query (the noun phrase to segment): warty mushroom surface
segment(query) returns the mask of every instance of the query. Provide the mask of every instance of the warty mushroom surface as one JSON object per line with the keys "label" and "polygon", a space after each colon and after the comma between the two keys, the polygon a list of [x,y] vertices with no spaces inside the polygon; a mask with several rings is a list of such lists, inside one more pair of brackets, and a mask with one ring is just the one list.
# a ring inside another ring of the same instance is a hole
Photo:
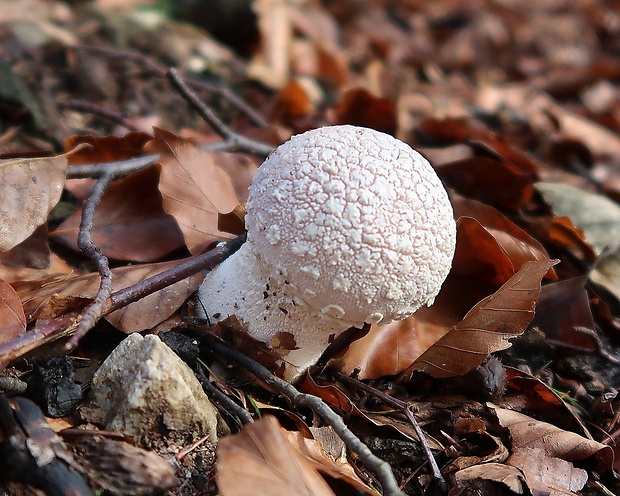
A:
{"label": "warty mushroom surface", "polygon": [[444,187],[429,162],[405,143],[387,134],[361,127],[344,125],[319,128],[294,136],[275,150],[259,168],[250,189],[246,210],[247,241],[242,248],[207,275],[199,290],[199,314],[213,322],[235,314],[247,327],[249,334],[276,349],[294,341],[295,348],[284,356],[286,379],[293,379],[316,361],[334,337],[350,327],[361,327],[364,323],[383,324],[408,317],[422,306],[432,304],[450,269],[455,248],[456,229],[450,202]]}

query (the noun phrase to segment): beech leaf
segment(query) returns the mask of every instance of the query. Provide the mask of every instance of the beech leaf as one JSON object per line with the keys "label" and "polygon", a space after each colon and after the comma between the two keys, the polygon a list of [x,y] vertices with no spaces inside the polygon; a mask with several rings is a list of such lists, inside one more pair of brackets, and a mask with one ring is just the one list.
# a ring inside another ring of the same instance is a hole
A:
{"label": "beech leaf", "polygon": [[410,375],[414,370],[423,371],[437,378],[445,378],[464,374],[479,365],[490,353],[510,347],[509,339],[519,335],[524,332],[534,316],[534,309],[540,293],[541,281],[547,272],[558,261],[538,261],[525,263],[518,272],[493,294],[485,298],[472,308],[462,320],[436,342],[413,363],[403,374]]}
{"label": "beech leaf", "polygon": [[256,167],[250,159],[239,154],[212,151],[201,148],[192,142],[161,130],[156,130],[156,137],[169,151],[160,158],[161,172],[159,188],[162,195],[164,210],[175,218],[183,234],[188,249],[194,254],[203,252],[206,247],[215,240],[230,239],[231,235],[218,230],[218,214],[231,212],[240,203],[246,200],[248,187],[251,181]]}
{"label": "beech leaf", "polygon": [[245,496],[249,494],[258,495],[283,496],[331,496],[335,495],[310,462],[288,441],[286,432],[278,423],[275,417],[268,416],[252,424],[246,424],[239,433],[220,439],[217,448],[217,485],[223,496]]}
{"label": "beech leaf", "polygon": [[19,296],[16,292],[7,282],[0,280],[0,342],[6,341],[17,336],[26,331],[26,319]]}
{"label": "beech leaf", "polygon": [[[184,240],[175,220],[162,209],[162,199],[157,187],[159,180],[159,170],[155,167],[149,167],[116,181],[107,189],[95,212],[93,224],[92,237],[94,244],[99,247],[104,255],[114,259],[141,262],[151,262],[159,260],[174,250],[184,246]],[[49,234],[78,252],[77,240],[82,216],[82,208],[70,215],[59,227]]]}
{"label": "beech leaf", "polygon": [[606,445],[572,432],[564,430],[549,423],[536,420],[522,413],[492,405],[494,411],[501,426],[508,429],[511,436],[513,449],[534,448],[543,450],[547,456],[568,461],[582,460],[596,455],[604,467],[611,468],[613,457],[611,447]]}
{"label": "beech leaf", "polygon": [[[63,312],[62,306],[69,309],[82,305],[81,300],[93,298],[99,288],[100,276],[97,272],[82,275],[57,277],[46,281],[31,281],[17,282],[13,285],[20,295],[28,320],[51,318]],[[197,274],[155,292],[106,316],[106,320],[125,333],[137,332],[152,328],[164,321],[176,311],[198,287],[203,277],[201,274]],[[161,263],[122,267],[113,269],[113,291],[119,290],[178,265],[179,260]]]}
{"label": "beech leaf", "polygon": [[590,193],[566,184],[546,182],[540,182],[535,185],[537,190],[541,192],[546,202],[550,204],[556,215],[569,217],[576,227],[584,232],[586,241],[595,247],[599,253],[608,248],[613,252],[620,247],[620,206],[608,198],[600,194]]}
{"label": "beech leaf", "polygon": [[68,165],[66,154],[53,157],[33,158],[10,160],[0,160],[0,251],[6,251],[14,247],[26,239],[41,225],[46,222],[49,213],[59,200],[61,195],[65,180],[65,172]]}

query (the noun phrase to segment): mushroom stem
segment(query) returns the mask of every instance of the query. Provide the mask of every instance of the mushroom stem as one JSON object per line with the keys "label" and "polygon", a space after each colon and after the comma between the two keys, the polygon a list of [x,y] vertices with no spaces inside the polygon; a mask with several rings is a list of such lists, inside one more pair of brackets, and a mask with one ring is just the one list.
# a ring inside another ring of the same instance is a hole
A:
{"label": "mushroom stem", "polygon": [[266,343],[274,350],[283,351],[290,350],[284,357],[284,380],[292,380],[318,360],[334,337],[351,327],[364,324],[335,318],[310,310],[307,302],[303,301],[291,288],[291,284],[283,278],[274,277],[271,271],[253,252],[251,242],[246,242],[238,251],[209,273],[200,289],[200,298],[199,315],[213,322],[219,321],[233,315],[248,326],[249,334],[258,340]]}

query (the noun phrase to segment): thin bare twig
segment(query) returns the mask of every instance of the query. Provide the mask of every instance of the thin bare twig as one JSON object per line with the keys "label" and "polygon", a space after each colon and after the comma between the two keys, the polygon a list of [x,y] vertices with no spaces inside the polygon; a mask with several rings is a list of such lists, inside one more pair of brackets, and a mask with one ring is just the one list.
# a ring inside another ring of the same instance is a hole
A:
{"label": "thin bare twig", "polygon": [[240,364],[255,376],[266,384],[288,397],[295,405],[309,408],[323,418],[334,430],[350,450],[358,454],[365,467],[375,474],[382,486],[386,496],[406,496],[400,489],[389,464],[376,456],[346,425],[340,416],[335,413],[321,398],[310,394],[302,393],[289,383],[275,376],[265,367],[239,352],[217,341],[209,336],[205,336],[209,341],[210,345],[215,352]]}
{"label": "thin bare twig", "polygon": [[83,111],[96,116],[113,122],[131,131],[141,131],[138,127],[129,120],[120,112],[114,111],[88,101],[73,99],[71,100],[58,102],[59,107],[71,110]]}
{"label": "thin bare twig", "polygon": [[156,163],[160,159],[160,154],[151,154],[139,157],[111,162],[83,164],[68,166],[66,174],[67,179],[93,178],[97,178],[110,171],[113,167],[115,171],[115,178],[119,178],[143,169]]}
{"label": "thin bare twig", "polygon": [[337,374],[338,379],[377,398],[384,403],[403,412],[414,429],[427,458],[434,478],[438,481],[439,487],[443,489],[447,492],[447,484],[439,468],[428,443],[425,434],[418,423],[415,417],[412,405],[406,402],[393,397],[369,385],[340,373]]}
{"label": "thin bare twig", "polygon": [[198,377],[207,395],[221,405],[223,409],[225,409],[228,414],[234,414],[238,417],[241,424],[253,423],[254,420],[249,412],[234,401],[228,396],[210,382],[205,373],[203,366],[199,363],[198,372]]}
{"label": "thin bare twig", "polygon": [[100,202],[106,189],[115,177],[115,170],[112,169],[99,177],[83,207],[77,243],[80,250],[94,262],[101,277],[99,289],[92,302],[85,310],[74,334],[67,344],[67,348],[71,349],[77,345],[82,337],[92,328],[103,313],[106,302],[112,292],[112,285],[113,275],[109,267],[108,259],[104,256],[99,248],[95,246],[92,240],[93,221],[96,207]]}
{"label": "thin bare twig", "polygon": [[221,137],[227,142],[231,144],[232,151],[241,151],[264,157],[273,151],[273,147],[265,144],[245,137],[239,134],[234,132],[192,91],[178,74],[176,70],[172,67],[167,74],[168,78],[179,93],[201,116],[214,130]]}
{"label": "thin bare twig", "polygon": [[[191,78],[186,78],[187,84],[193,88],[211,93],[222,98],[247,117],[248,117],[253,124],[259,127],[267,127],[269,123],[253,109],[243,100],[227,87],[222,85],[214,84]],[[158,63],[156,60],[141,53],[131,50],[120,50],[108,47],[88,45],[78,45],[71,48],[78,50],[89,51],[110,58],[133,61],[139,65],[150,74],[161,76],[165,76],[167,72],[167,68]]]}
{"label": "thin bare twig", "polygon": [[[104,316],[127,305],[203,270],[211,270],[229,256],[238,250],[246,239],[244,234],[232,240],[219,245],[207,253],[192,257],[181,262],[176,266],[121,290],[115,292],[110,295],[109,302],[101,316]],[[0,343],[0,370],[6,368],[11,362],[42,345],[71,335],[76,327],[81,317],[80,312],[71,312],[55,319],[39,321],[34,328],[12,339]]]}

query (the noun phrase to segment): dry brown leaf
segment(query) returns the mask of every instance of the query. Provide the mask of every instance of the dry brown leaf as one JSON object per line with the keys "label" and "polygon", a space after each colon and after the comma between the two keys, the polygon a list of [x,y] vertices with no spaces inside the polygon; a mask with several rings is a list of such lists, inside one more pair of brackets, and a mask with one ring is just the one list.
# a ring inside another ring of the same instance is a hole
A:
{"label": "dry brown leaf", "polygon": [[376,492],[367,487],[356,474],[352,466],[346,460],[342,461],[335,460],[327,455],[322,445],[317,440],[305,438],[300,432],[285,431],[284,433],[291,445],[295,447],[304,458],[319,472],[332,478],[342,480],[354,488],[357,495],[376,496]]}
{"label": "dry brown leaf", "polygon": [[481,479],[500,483],[507,487],[513,494],[524,494],[524,476],[517,468],[498,463],[485,463],[466,468],[459,471],[454,474],[456,486],[466,490],[467,483],[474,480]]}
{"label": "dry brown leaf", "polygon": [[521,83],[515,83],[502,86],[490,84],[478,85],[477,104],[487,112],[497,112],[500,108],[502,112],[508,111],[531,123],[537,132],[548,133],[549,129],[544,124],[548,119],[551,114],[557,121],[563,134],[569,136],[578,137],[598,156],[620,157],[620,138],[617,133],[571,111],[556,103],[550,96]]}
{"label": "dry brown leaf", "polygon": [[[114,182],[106,191],[95,212],[92,235],[93,243],[99,247],[104,255],[112,259],[142,262],[150,262],[159,260],[184,244],[183,237],[174,218],[163,211],[161,196],[157,188],[159,177],[159,170],[155,167],[149,167]],[[78,251],[77,240],[83,209],[79,209],[49,234],[73,249]]]}
{"label": "dry brown leaf", "polygon": [[287,433],[278,423],[275,417],[268,416],[252,424],[246,424],[239,433],[220,439],[217,448],[217,472],[216,477],[219,490],[223,496],[246,496],[250,494],[257,496],[335,496],[332,491],[310,462],[287,439]]}
{"label": "dry brown leaf", "polygon": [[506,210],[515,211],[524,206],[531,198],[534,190],[531,177],[523,171],[508,162],[485,157],[470,157],[443,164],[436,169],[438,173],[447,186],[470,198],[474,198]]}
{"label": "dry brown leaf", "polygon": [[68,265],[66,261],[62,259],[57,255],[51,252],[49,267],[44,269],[23,267],[17,267],[2,263],[0,263],[0,278],[11,284],[17,281],[38,280],[54,274],[70,273],[73,269]]}
{"label": "dry brown leaf", "polygon": [[23,308],[18,293],[6,282],[0,279],[0,342],[8,341],[25,331],[26,327],[26,320]]}
{"label": "dry brown leaf", "polygon": [[335,124],[349,124],[368,127],[393,135],[396,133],[396,110],[394,105],[389,99],[376,96],[364,88],[353,88],[343,94],[340,100],[334,110],[332,119]]}
{"label": "dry brown leaf", "polygon": [[610,468],[613,458],[610,447],[572,432],[563,430],[551,424],[536,420],[524,414],[514,411],[492,406],[495,413],[501,425],[510,431],[513,449],[535,448],[543,450],[546,456],[571,461],[582,460],[596,455],[604,467]]}
{"label": "dry brown leaf", "polygon": [[[456,219],[463,217],[476,219],[484,229],[491,234],[502,254],[497,253],[497,257],[501,259],[502,255],[508,258],[512,266],[511,276],[525,263],[529,261],[548,261],[549,257],[542,244],[510,220],[495,208],[474,200],[456,197],[452,199]],[[494,263],[493,258],[489,257],[490,253],[486,253],[474,242],[470,251],[472,256],[486,259],[488,263]],[[469,236],[472,241],[486,236],[479,232],[473,236]],[[558,278],[552,268],[547,275],[553,278]],[[503,280],[499,278],[497,282],[503,284],[507,279]],[[476,229],[473,225],[469,227]]]}
{"label": "dry brown leaf", "polygon": [[453,262],[453,271],[461,277],[476,278],[481,278],[491,283],[499,286],[509,280],[514,274],[516,270],[508,254],[498,242],[491,232],[487,229],[476,219],[462,216],[457,219],[457,248]]}
{"label": "dry brown leaf", "polygon": [[[161,130],[156,130],[156,139],[169,151],[160,158],[161,174],[159,188],[163,198],[163,209],[175,218],[183,234],[188,249],[194,254],[203,252],[206,247],[215,240],[229,239],[233,236],[218,230],[218,214],[231,212],[238,204],[246,200],[248,187],[253,174],[239,174],[239,171],[255,171],[256,167],[252,161],[243,155],[205,150],[190,141]],[[240,195],[240,191],[246,191],[245,196]]]}
{"label": "dry brown leaf", "polygon": [[576,495],[584,487],[588,479],[587,471],[574,467],[571,462],[549,456],[542,448],[516,448],[506,463],[511,466],[516,467],[522,471],[528,486],[533,496],[561,496]]}
{"label": "dry brown leaf", "polygon": [[[93,298],[99,288],[100,276],[96,272],[83,275],[73,276],[57,276],[46,281],[38,281],[16,282],[14,286],[21,298],[28,320],[39,319],[55,315],[62,311],[60,307],[69,307],[80,304],[76,300]],[[151,329],[172,315],[197,288],[202,279],[202,274],[196,274],[148,296],[106,316],[106,320],[123,332],[130,333]],[[178,265],[178,260],[162,263],[123,267],[112,270],[113,274],[113,291],[122,289]]]}
{"label": "dry brown leaf", "polygon": [[84,144],[88,145],[70,156],[70,165],[92,163],[111,162],[131,158],[141,153],[145,144],[153,138],[150,135],[142,132],[130,132],[120,137],[116,136],[111,136],[99,137],[91,135],[75,135],[65,139],[63,143],[65,150],[71,150],[79,146]]}
{"label": "dry brown leaf", "polygon": [[0,251],[6,251],[14,247],[26,239],[41,225],[46,222],[48,214],[60,199],[65,179],[65,172],[68,164],[66,154],[53,157],[35,158],[8,160],[0,160]]}
{"label": "dry brown leaf", "polygon": [[0,253],[0,263],[17,267],[26,267],[36,269],[45,269],[49,267],[51,262],[51,252],[48,241],[48,228],[47,224],[42,224],[26,239],[11,249]]}
{"label": "dry brown leaf", "polygon": [[461,375],[479,365],[490,353],[510,347],[509,339],[523,333],[534,316],[534,310],[540,291],[541,280],[547,272],[557,262],[553,261],[526,262],[518,272],[495,293],[481,301],[467,313],[463,320],[443,336],[424,353],[405,371],[403,375],[409,375],[415,370],[426,372],[434,377],[441,378]]}
{"label": "dry brown leaf", "polygon": [[284,0],[258,0],[253,3],[253,8],[257,15],[261,41],[261,47],[247,68],[248,76],[273,89],[278,89],[283,87],[290,78],[290,54],[292,39],[292,28],[290,18],[290,8]]}

